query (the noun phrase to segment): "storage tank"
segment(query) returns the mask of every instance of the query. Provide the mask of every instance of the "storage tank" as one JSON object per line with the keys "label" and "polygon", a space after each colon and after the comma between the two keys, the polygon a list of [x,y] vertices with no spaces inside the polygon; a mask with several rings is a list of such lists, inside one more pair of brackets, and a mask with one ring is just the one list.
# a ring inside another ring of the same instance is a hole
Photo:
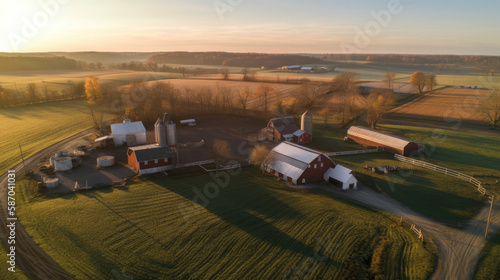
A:
{"label": "storage tank", "polygon": [[55,171],[66,171],[72,169],[73,165],[72,164],[72,159],[69,157],[61,157],[59,158],[55,158],[54,161],[54,167]]}
{"label": "storage tank", "polygon": [[308,133],[312,136],[313,132],[313,119],[311,114],[307,111],[302,115],[301,122],[301,130],[302,130]]}
{"label": "storage tank", "polygon": [[164,121],[159,118],[155,124],[155,141],[158,145],[163,147],[166,146],[167,146],[167,140],[166,129]]}
{"label": "storage tank", "polygon": [[168,144],[169,146],[173,146],[177,145],[177,136],[176,125],[174,122],[170,121],[167,124],[167,138]]}
{"label": "storage tank", "polygon": [[114,156],[102,156],[98,158],[97,159],[97,165],[100,167],[109,167],[115,165],[115,160]]}
{"label": "storage tank", "polygon": [[49,189],[51,189],[57,187],[59,184],[59,179],[57,178],[48,178],[46,177],[42,180],[44,181],[44,185]]}

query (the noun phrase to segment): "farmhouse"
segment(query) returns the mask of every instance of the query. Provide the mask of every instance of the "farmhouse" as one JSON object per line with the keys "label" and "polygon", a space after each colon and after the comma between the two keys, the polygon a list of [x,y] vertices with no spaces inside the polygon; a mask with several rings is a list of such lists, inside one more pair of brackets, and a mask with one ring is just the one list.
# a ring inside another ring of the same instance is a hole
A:
{"label": "farmhouse", "polygon": [[334,184],[335,185],[340,187],[344,190],[351,189],[357,189],[357,185],[358,181],[354,176],[354,172],[345,167],[338,164],[333,168],[328,169],[324,175],[324,180]]}
{"label": "farmhouse", "polygon": [[127,146],[131,146],[142,145],[147,143],[146,136],[146,130],[142,122],[140,121],[135,122],[131,122],[131,120],[127,119],[122,122],[124,123],[111,124],[111,129],[113,140],[116,146],[121,146],[127,143]]}
{"label": "farmhouse", "polygon": [[128,164],[137,172],[142,175],[155,173],[173,169],[175,168],[174,159],[173,154],[168,146],[160,146],[156,144],[148,145],[134,147],[130,147],[127,152],[128,158]]}
{"label": "farmhouse", "polygon": [[382,132],[372,129],[364,127],[356,126],[351,126],[347,133],[347,138],[352,140],[360,144],[370,146],[374,146],[378,148],[382,148],[390,152],[407,156],[414,152],[422,151],[425,149],[423,145],[405,138]]}
{"label": "farmhouse", "polygon": [[310,113],[307,112],[302,115],[302,125],[301,129],[296,125],[293,116],[284,117],[271,119],[268,123],[267,127],[261,131],[262,137],[272,141],[280,142],[287,141],[300,144],[304,144],[312,142],[312,117]]}
{"label": "farmhouse", "polygon": [[290,142],[283,142],[270,151],[262,165],[265,171],[275,174],[278,177],[293,184],[303,184],[317,182],[322,180],[325,178],[325,174],[330,168],[334,168],[335,164],[329,157],[322,153]]}

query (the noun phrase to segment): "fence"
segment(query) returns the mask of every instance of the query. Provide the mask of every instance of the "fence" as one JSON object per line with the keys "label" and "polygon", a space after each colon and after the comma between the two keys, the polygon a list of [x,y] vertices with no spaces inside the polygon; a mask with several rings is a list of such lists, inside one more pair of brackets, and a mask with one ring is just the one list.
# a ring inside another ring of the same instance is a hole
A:
{"label": "fence", "polygon": [[487,190],[482,187],[482,183],[478,180],[468,175],[446,168],[437,165],[414,159],[395,154],[394,157],[397,160],[408,163],[418,166],[430,169],[440,173],[454,177],[463,180],[472,184],[476,186],[479,192],[485,196]]}
{"label": "fence", "polygon": [[337,156],[348,155],[359,154],[372,153],[382,151],[381,149],[370,149],[366,150],[360,150],[350,151],[334,152],[326,153],[327,156]]}
{"label": "fence", "polygon": [[418,238],[423,242],[423,236],[422,231],[416,228],[415,224],[412,224],[411,229],[413,231],[417,234]]}
{"label": "fence", "polygon": [[213,160],[208,160],[196,162],[189,163],[183,164],[179,164],[175,167],[180,168],[185,167],[196,166],[206,164],[214,163],[216,161],[212,159]]}

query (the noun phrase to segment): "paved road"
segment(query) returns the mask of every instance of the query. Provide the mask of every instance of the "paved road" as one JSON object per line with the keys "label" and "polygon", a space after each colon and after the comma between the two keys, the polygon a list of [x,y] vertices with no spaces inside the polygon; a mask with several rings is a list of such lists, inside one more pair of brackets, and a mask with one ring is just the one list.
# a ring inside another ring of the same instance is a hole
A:
{"label": "paved road", "polygon": [[[461,230],[444,225],[429,218],[415,212],[404,205],[394,200],[385,194],[377,193],[369,188],[365,187],[355,191],[343,191],[324,184],[310,185],[302,187],[310,190],[328,194],[335,197],[348,198],[355,200],[379,209],[386,211],[413,223],[423,232],[425,238],[430,238],[436,245],[439,251],[438,265],[432,279],[472,279],[472,274],[477,263],[485,241],[484,236],[489,206],[483,208],[481,212],[471,221],[466,229]],[[490,225],[490,232],[500,229],[500,205],[496,201],[492,215],[492,221]]]}
{"label": "paved road", "polygon": [[[64,270],[57,264],[33,241],[20,222],[16,222],[16,261],[17,269],[21,268],[30,279],[51,280],[73,279],[75,278]],[[4,245],[7,245],[8,228],[6,227],[7,223],[7,211],[6,207],[7,195],[7,174],[3,174],[0,178],[0,238]],[[25,161],[27,168],[32,164],[40,160],[40,158],[47,154],[54,153],[69,143],[90,133],[93,130],[89,129],[81,132],[71,137],[57,143],[37,153]],[[23,172],[23,165],[21,164],[14,168],[18,178]],[[16,185],[16,189],[23,187],[20,185]],[[7,269],[6,266],[1,269]]]}

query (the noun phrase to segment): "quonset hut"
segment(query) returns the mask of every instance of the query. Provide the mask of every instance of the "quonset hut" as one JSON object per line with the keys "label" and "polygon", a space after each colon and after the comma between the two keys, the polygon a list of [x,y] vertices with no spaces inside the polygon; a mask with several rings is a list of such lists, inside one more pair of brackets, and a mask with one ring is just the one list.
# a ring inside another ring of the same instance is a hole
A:
{"label": "quonset hut", "polygon": [[414,141],[409,140],[405,138],[364,127],[356,126],[351,126],[347,133],[347,138],[352,140],[360,144],[368,146],[374,146],[378,148],[382,148],[387,151],[405,156],[409,155],[413,152],[418,152],[424,150],[424,145]]}

